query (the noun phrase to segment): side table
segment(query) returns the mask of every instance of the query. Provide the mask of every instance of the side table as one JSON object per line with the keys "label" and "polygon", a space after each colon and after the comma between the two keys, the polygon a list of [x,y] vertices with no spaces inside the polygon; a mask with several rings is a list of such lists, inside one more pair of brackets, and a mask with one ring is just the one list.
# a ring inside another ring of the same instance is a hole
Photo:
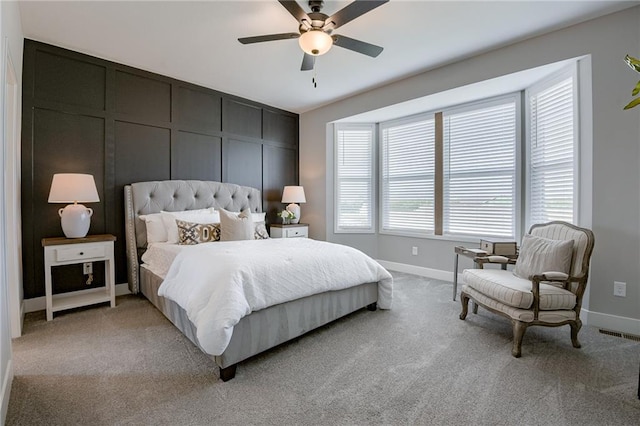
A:
{"label": "side table", "polygon": [[[454,259],[453,282],[453,300],[456,301],[458,274],[458,259],[460,254],[473,260],[475,268],[482,268],[482,264],[486,262],[488,255],[485,251],[478,249],[472,249],[461,246],[456,246],[454,249]],[[500,256],[508,259],[507,263],[501,263],[501,269],[506,270],[508,264],[515,264],[518,255],[511,255],[509,256]]]}
{"label": "side table", "polygon": [[[104,235],[90,235],[83,238],[68,239],[63,237],[49,238],[43,238],[41,242],[44,248],[45,276],[46,310],[47,321],[52,321],[54,312],[84,306],[105,302],[110,302],[111,308],[116,306],[115,298],[114,247],[115,236],[106,234]],[[52,268],[55,266],[75,264],[105,260],[105,287],[64,293],[53,295],[52,286]]]}

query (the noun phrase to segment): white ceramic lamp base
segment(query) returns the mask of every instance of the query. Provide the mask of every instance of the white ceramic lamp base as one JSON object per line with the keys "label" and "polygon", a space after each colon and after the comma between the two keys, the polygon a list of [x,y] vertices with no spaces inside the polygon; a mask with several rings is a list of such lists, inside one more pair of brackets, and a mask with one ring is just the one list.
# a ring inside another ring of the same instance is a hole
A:
{"label": "white ceramic lamp base", "polygon": [[290,212],[293,213],[295,217],[291,219],[290,223],[295,224],[299,223],[300,217],[300,207],[298,204],[292,203],[285,208]]}
{"label": "white ceramic lamp base", "polygon": [[91,217],[93,213],[92,209],[88,208],[81,204],[71,204],[58,211],[61,218],[61,224],[63,232],[67,238],[82,238],[86,236],[89,230]]}

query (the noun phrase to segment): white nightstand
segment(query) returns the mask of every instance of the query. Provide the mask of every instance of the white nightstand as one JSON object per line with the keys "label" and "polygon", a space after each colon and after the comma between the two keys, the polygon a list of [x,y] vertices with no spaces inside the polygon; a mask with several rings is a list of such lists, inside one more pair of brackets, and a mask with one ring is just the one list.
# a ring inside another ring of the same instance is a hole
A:
{"label": "white nightstand", "polygon": [[308,224],[303,224],[300,223],[296,224],[274,224],[270,225],[270,238],[289,238],[304,237],[308,237]]}
{"label": "white nightstand", "polygon": [[[82,238],[68,239],[63,237],[49,238],[42,238],[42,244],[44,250],[45,276],[46,311],[47,321],[53,320],[53,312],[110,301],[111,307],[115,307],[114,243],[116,236],[106,234],[104,235],[93,235]],[[57,266],[97,261],[105,261],[105,287],[70,292],[53,295],[52,290],[52,267]]]}

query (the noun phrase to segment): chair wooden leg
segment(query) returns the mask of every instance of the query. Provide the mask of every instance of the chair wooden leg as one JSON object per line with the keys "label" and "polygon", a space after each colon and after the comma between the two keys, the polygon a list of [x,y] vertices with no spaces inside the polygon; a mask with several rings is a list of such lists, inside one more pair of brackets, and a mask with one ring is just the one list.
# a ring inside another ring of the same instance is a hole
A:
{"label": "chair wooden leg", "polygon": [[461,320],[465,320],[468,312],[468,308],[469,296],[462,292],[460,298],[462,306],[462,311],[459,317]]}
{"label": "chair wooden leg", "polygon": [[574,348],[581,348],[581,344],[578,340],[578,333],[582,327],[582,323],[580,319],[578,319],[574,322],[570,323],[571,331],[571,336],[572,344]]}
{"label": "chair wooden leg", "polygon": [[472,304],[473,314],[476,314],[477,316],[478,310],[478,304],[474,301],[472,301]]}
{"label": "chair wooden leg", "polygon": [[521,348],[523,337],[525,333],[527,327],[526,323],[520,321],[512,320],[513,328],[513,338],[512,355],[518,359],[521,355]]}

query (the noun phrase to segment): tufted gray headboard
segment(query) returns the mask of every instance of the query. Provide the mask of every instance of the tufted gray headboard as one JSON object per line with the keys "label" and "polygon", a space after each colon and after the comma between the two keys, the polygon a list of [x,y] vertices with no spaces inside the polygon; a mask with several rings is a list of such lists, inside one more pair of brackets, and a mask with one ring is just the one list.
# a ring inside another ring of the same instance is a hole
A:
{"label": "tufted gray headboard", "polygon": [[233,211],[240,211],[248,208],[253,212],[262,212],[262,206],[261,194],[258,189],[233,184],[210,181],[182,180],[140,182],[125,186],[125,230],[129,288],[132,293],[138,293],[139,287],[139,258],[146,248],[146,225],[139,217],[140,215],[156,213],[163,211],[179,211],[199,209],[211,207]]}

